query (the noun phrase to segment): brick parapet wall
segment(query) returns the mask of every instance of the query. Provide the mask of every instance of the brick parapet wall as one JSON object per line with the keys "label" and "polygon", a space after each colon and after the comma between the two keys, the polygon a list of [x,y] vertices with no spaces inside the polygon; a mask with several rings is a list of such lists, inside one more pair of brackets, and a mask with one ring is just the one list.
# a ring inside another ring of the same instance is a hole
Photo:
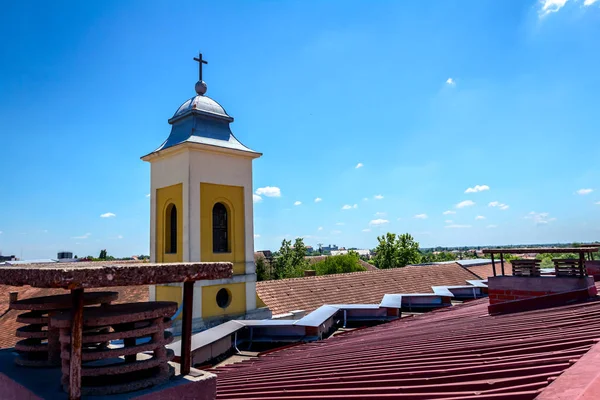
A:
{"label": "brick parapet wall", "polygon": [[529,298],[542,296],[555,293],[551,291],[537,291],[515,290],[495,290],[489,289],[488,294],[490,304],[495,304],[504,302],[509,301],[525,299]]}
{"label": "brick parapet wall", "polygon": [[574,293],[573,296],[579,298],[587,292],[590,298],[597,295],[597,290],[592,277],[581,278],[571,277],[527,277],[505,276],[499,276],[488,278],[488,293],[489,301],[491,306],[509,302],[516,302],[523,300],[560,294],[566,294],[560,298],[569,299],[568,293]]}

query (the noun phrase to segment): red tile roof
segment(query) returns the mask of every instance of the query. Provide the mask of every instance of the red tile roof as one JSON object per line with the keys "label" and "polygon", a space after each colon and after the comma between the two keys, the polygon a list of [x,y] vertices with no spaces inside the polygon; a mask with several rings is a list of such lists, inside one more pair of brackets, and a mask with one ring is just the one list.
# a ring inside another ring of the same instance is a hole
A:
{"label": "red tile roof", "polygon": [[558,376],[589,350],[600,338],[600,300],[549,309],[495,316],[487,315],[488,299],[481,300],[332,337],[325,340],[301,345],[270,353],[255,359],[217,369],[217,399],[321,399],[396,398],[416,400],[434,399],[523,400],[533,399]]}
{"label": "red tile roof", "polygon": [[359,264],[363,267],[368,271],[375,271],[379,270],[378,268],[371,264],[361,259],[360,261],[359,259]]}
{"label": "red tile roof", "polygon": [[[9,348],[14,346],[19,339],[15,337],[15,332],[17,328],[24,325],[16,322],[16,317],[24,311],[8,310],[9,304],[9,292],[18,292],[21,299],[68,293],[67,291],[59,289],[47,289],[35,288],[27,286],[19,287],[0,285],[0,348]],[[116,303],[149,301],[149,293],[148,286],[132,286],[130,287],[117,287],[97,289],[89,289],[89,291],[115,291],[119,293],[118,301]]]}
{"label": "red tile roof", "polygon": [[455,263],[435,265],[411,266],[401,268],[309,277],[257,282],[257,293],[261,300],[276,314],[299,310],[311,311],[325,304],[379,304],[385,294],[406,293],[432,293],[432,286],[457,285],[467,285],[466,280],[479,279],[476,275]]}
{"label": "red tile roof", "polygon": [[[493,276],[493,270],[491,262],[490,264],[470,266],[465,266],[468,270],[480,277],[482,279],[486,279]],[[512,265],[506,261],[504,264],[504,271],[506,275],[512,275]],[[501,267],[499,262],[496,262],[496,273],[501,276]]]}

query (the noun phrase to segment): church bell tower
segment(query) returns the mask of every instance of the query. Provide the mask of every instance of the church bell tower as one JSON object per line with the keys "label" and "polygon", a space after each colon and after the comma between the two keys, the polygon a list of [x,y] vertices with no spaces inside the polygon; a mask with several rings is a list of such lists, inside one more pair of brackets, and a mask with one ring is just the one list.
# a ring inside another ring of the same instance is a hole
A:
{"label": "church bell tower", "polygon": [[[270,312],[256,296],[256,277],[254,261],[252,161],[262,155],[245,146],[235,138],[230,128],[233,118],[229,116],[221,105],[206,95],[207,86],[202,77],[202,66],[207,63],[201,55],[193,60],[199,62],[199,79],[195,86],[196,95],[183,103],[168,122],[171,126],[170,135],[155,151],[141,158],[151,164],[151,210],[150,253],[152,262],[228,261],[233,263],[233,277],[229,279],[197,282],[194,291],[194,330],[204,329],[230,319],[257,319],[270,317]],[[151,300],[167,300],[181,302],[182,292],[180,285],[152,286],[150,293]]]}

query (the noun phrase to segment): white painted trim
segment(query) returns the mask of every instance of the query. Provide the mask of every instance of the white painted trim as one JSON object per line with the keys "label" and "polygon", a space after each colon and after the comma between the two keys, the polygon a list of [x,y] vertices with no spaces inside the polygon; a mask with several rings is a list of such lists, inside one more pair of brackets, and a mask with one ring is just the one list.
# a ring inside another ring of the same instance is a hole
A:
{"label": "white painted trim", "polygon": [[250,261],[246,261],[245,264],[245,273],[248,274],[255,274],[256,270],[254,260]]}
{"label": "white painted trim", "polygon": [[194,319],[198,318],[202,318],[202,286],[198,285],[197,281],[194,286],[194,293],[193,310],[192,315]]}
{"label": "white painted trim", "polygon": [[148,154],[140,158],[144,161],[151,162],[168,157],[184,150],[219,154],[232,155],[243,158],[254,159],[261,157],[262,153],[246,151],[199,143],[184,142],[172,147]]}
{"label": "white painted trim", "polygon": [[256,282],[254,281],[248,281],[245,283],[246,305],[246,311],[250,311],[255,309],[257,308],[256,299]]}
{"label": "white painted trim", "polygon": [[223,285],[237,283],[243,283],[247,282],[256,281],[256,276],[250,274],[248,275],[236,275],[229,279],[205,280],[199,281],[198,280],[196,284],[200,286],[210,286]]}

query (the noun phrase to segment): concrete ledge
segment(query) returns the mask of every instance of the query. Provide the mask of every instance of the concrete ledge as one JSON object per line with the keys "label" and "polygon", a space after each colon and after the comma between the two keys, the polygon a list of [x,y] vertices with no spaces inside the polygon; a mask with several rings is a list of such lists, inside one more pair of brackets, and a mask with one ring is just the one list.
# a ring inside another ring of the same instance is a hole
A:
{"label": "concrete ledge", "polygon": [[[203,331],[225,323],[232,320],[254,320],[271,319],[272,315],[271,311],[266,307],[263,307],[247,311],[247,313],[226,315],[208,318],[194,318],[192,324],[192,329],[193,333],[198,333]],[[175,320],[170,331],[176,336],[181,336],[181,320]]]}

